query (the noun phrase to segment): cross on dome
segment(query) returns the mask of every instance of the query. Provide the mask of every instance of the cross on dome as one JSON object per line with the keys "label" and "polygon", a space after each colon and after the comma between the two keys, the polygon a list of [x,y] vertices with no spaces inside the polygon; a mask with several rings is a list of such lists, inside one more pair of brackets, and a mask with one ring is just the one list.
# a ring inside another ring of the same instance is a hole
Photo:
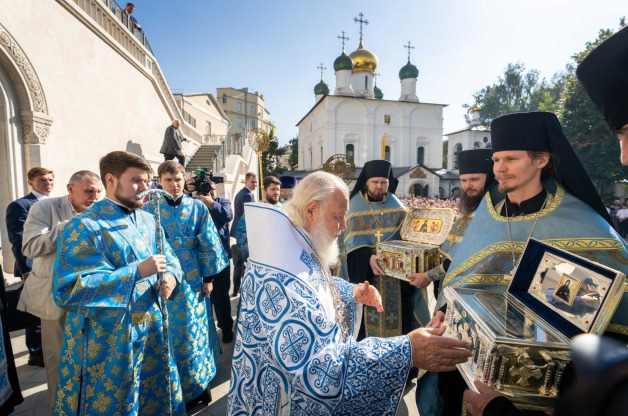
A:
{"label": "cross on dome", "polygon": [[360,26],[360,30],[359,30],[361,39],[363,36],[363,24],[366,25],[370,24],[369,23],[368,20],[364,20],[363,18],[364,16],[362,12],[360,12],[358,16],[359,16],[359,20],[356,16],[356,18],[354,18],[354,22],[358,23],[359,21]]}
{"label": "cross on dome", "polygon": [[345,36],[345,32],[343,29],[341,36],[337,36],[337,38],[342,40],[342,49],[344,53],[345,47],[345,42],[349,40],[350,40],[350,38]]}
{"label": "cross on dome", "polygon": [[412,49],[416,49],[415,48],[414,46],[411,46],[411,42],[409,40],[408,43],[405,45],[404,46],[408,51],[408,62],[410,62],[410,54]]}

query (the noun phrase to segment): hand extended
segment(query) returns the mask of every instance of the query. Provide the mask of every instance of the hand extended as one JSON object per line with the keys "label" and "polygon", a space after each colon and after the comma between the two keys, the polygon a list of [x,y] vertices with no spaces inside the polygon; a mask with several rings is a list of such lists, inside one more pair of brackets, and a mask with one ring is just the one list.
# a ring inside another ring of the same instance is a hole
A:
{"label": "hand extended", "polygon": [[176,280],[172,275],[168,274],[164,274],[162,281],[158,288],[160,289],[161,299],[165,300],[169,298],[176,286]]}
{"label": "hand extended", "polygon": [[213,290],[213,282],[207,282],[209,283],[204,283],[203,282],[201,294],[202,293],[204,297],[210,297],[211,294]]}
{"label": "hand extended", "polygon": [[196,199],[201,201],[208,209],[212,209],[214,205],[214,199],[209,195],[200,195],[200,194],[196,196]]}
{"label": "hand extended", "polygon": [[438,309],[432,318],[428,323],[425,328],[440,328],[441,325],[445,318],[445,313],[439,310]]}
{"label": "hand extended", "polygon": [[433,372],[437,372],[452,371],[456,369],[455,364],[465,363],[472,354],[468,349],[469,345],[467,341],[441,336],[445,330],[444,325],[441,328],[421,328],[413,331],[408,334],[412,345],[412,352],[413,366]]}
{"label": "hand extended", "polygon": [[354,295],[356,301],[365,305],[375,307],[377,311],[381,313],[385,310],[382,305],[382,299],[380,294],[378,290],[373,286],[369,285],[368,280],[363,283],[357,284],[354,288]]}
{"label": "hand extended", "polygon": [[411,273],[413,274],[408,274],[407,276],[410,280],[410,284],[418,288],[425,288],[431,283],[426,273]]}
{"label": "hand extended", "polygon": [[144,278],[161,272],[165,271],[166,267],[166,259],[164,255],[152,255],[144,260],[137,266],[140,276]]}
{"label": "hand extended", "polygon": [[380,267],[379,263],[382,259],[382,257],[374,255],[371,255],[369,263],[371,267],[374,274],[377,275],[385,275],[385,273],[381,267]]}
{"label": "hand extended", "polygon": [[489,402],[502,395],[476,379],[474,382],[475,387],[478,389],[479,393],[472,392],[471,390],[466,390],[463,395],[467,409],[472,416],[482,416],[485,409]]}

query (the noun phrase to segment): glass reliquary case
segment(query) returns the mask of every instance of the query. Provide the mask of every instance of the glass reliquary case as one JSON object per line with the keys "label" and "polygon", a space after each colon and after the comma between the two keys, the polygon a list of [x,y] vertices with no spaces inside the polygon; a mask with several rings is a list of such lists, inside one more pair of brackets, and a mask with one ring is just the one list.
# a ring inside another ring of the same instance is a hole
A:
{"label": "glass reliquary case", "polygon": [[445,319],[446,335],[467,340],[474,354],[467,363],[459,364],[458,368],[470,389],[476,391],[473,382],[478,379],[511,399],[516,406],[525,409],[552,410],[565,369],[570,360],[570,339],[580,333],[602,334],[622,298],[625,277],[622,273],[530,238],[506,293],[466,288],[446,288],[444,293],[449,303]]}
{"label": "glass reliquary case", "polygon": [[382,257],[380,264],[386,275],[403,280],[408,281],[407,275],[411,273],[424,272],[440,264],[439,246],[445,241],[453,224],[455,216],[454,212],[447,208],[435,208],[431,209],[416,209],[409,212],[402,223],[400,233],[402,240],[385,241],[377,243],[377,255]]}

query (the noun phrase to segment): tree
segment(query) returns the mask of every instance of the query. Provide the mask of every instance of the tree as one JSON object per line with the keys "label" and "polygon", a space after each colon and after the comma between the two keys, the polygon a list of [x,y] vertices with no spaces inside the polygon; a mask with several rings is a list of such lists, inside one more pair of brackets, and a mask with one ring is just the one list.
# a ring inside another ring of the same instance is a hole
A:
{"label": "tree", "polygon": [[444,140],[443,143],[443,148],[442,163],[442,167],[443,169],[447,169],[448,155],[448,140]]}
{"label": "tree", "polygon": [[290,169],[294,169],[298,164],[298,134],[297,136],[290,140],[288,145],[290,156],[289,161]]}
{"label": "tree", "polygon": [[[628,177],[628,168],[620,166],[618,154],[620,153],[618,141],[615,134],[610,131],[601,114],[585,92],[584,88],[575,75],[575,68],[588,54],[594,48],[614,33],[610,28],[599,31],[596,41],[586,43],[585,50],[573,55],[572,60],[567,66],[567,75],[564,82],[565,87],[562,94],[558,115],[566,135],[602,197],[606,199],[613,195],[614,183]],[[620,22],[620,28],[625,23],[623,18]]]}
{"label": "tree", "polygon": [[263,176],[278,176],[285,170],[281,161],[283,155],[287,154],[287,147],[279,147],[278,139],[275,135],[275,131],[272,127],[269,134],[270,143],[268,148],[262,155]]}
{"label": "tree", "polygon": [[488,126],[492,120],[502,115],[515,112],[530,111],[555,111],[562,89],[562,76],[556,75],[551,83],[540,77],[539,71],[533,69],[527,72],[523,63],[518,62],[514,64],[510,63],[506,68],[503,75],[499,77],[497,83],[486,87],[478,91],[473,95],[474,103],[462,105],[467,109],[466,121],[470,121],[470,110],[476,106],[480,106],[479,119],[482,125]]}

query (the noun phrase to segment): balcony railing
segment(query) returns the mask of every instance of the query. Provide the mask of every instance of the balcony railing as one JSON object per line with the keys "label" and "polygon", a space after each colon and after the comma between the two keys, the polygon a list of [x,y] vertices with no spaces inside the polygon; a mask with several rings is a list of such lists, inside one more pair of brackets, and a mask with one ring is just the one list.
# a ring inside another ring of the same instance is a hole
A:
{"label": "balcony railing", "polygon": [[183,116],[184,121],[191,125],[192,127],[196,128],[196,119],[193,117],[183,109],[181,108],[180,110]]}
{"label": "balcony railing", "polygon": [[231,134],[226,136],[220,148],[217,152],[213,162],[213,168],[214,172],[223,172],[225,167],[227,157],[231,155],[236,154],[242,155],[242,152],[244,144],[243,135],[239,133],[231,135]]}
{"label": "balcony railing", "polygon": [[112,0],[101,0],[115,15],[122,23],[148,50],[152,55],[152,50],[145,35],[143,31],[135,28],[133,22],[130,17],[125,11],[125,9],[118,5],[116,1]]}
{"label": "balcony railing", "polygon": [[220,146],[224,141],[226,137],[225,135],[221,135],[205,134],[204,136],[203,134],[203,139],[202,143],[203,145],[207,145]]}

